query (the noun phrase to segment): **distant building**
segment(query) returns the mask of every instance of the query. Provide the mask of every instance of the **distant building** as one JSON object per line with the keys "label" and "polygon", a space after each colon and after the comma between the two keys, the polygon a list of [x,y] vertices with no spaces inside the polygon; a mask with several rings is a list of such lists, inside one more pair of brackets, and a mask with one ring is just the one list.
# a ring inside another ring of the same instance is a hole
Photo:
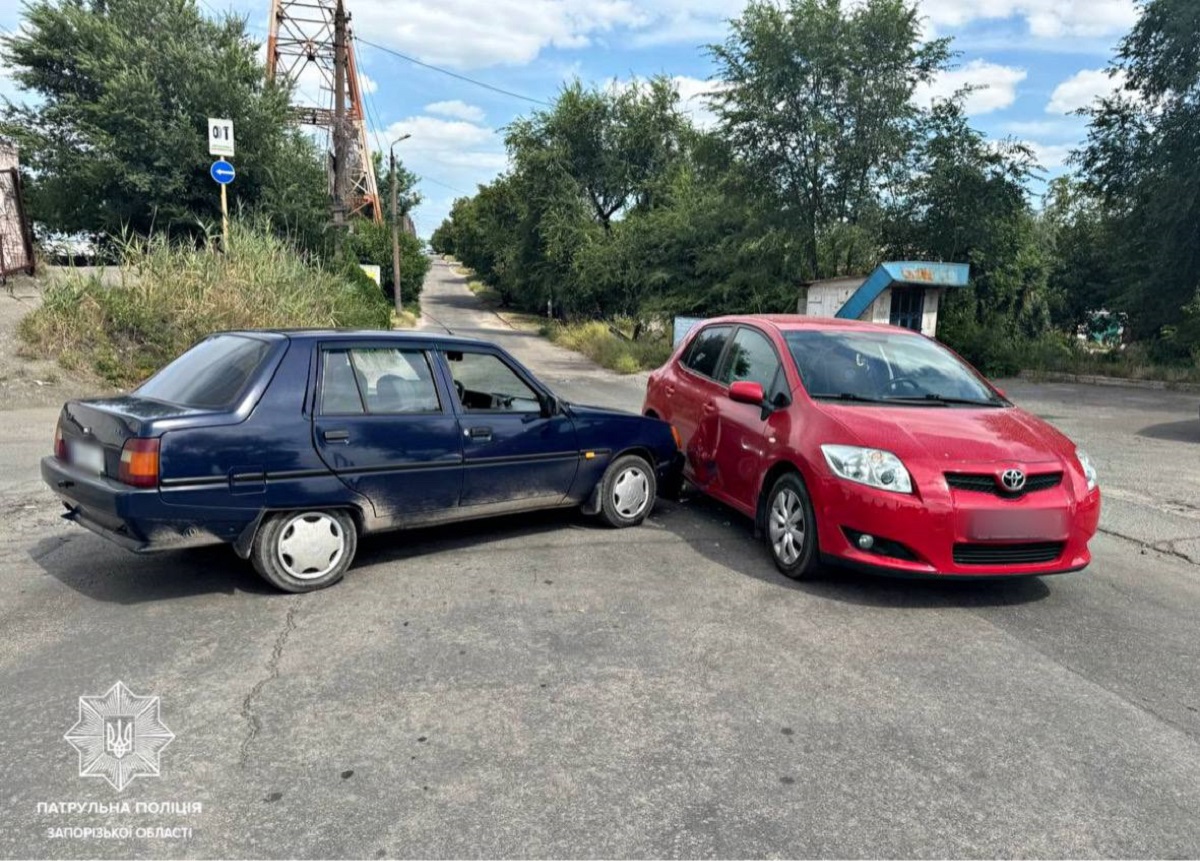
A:
{"label": "distant building", "polygon": [[812,282],[800,288],[797,312],[809,316],[835,317],[901,326],[932,337],[936,334],[939,304],[945,289],[967,286],[969,276],[969,265],[912,261],[883,263],[868,277],[845,277]]}
{"label": "distant building", "polygon": [[19,152],[17,146],[13,143],[3,138],[0,138],[0,171],[16,169],[19,167]]}
{"label": "distant building", "polygon": [[18,272],[33,273],[34,263],[31,226],[26,216],[21,197],[21,188],[19,172],[19,154],[17,145],[0,137],[0,279]]}

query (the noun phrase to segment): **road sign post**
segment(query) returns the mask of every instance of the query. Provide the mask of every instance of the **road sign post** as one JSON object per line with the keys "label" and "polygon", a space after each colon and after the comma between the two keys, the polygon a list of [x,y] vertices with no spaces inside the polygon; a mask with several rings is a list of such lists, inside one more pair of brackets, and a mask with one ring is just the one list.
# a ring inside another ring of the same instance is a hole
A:
{"label": "road sign post", "polygon": [[235,156],[233,125],[233,120],[208,118],[208,127],[209,151],[212,155],[224,158]]}
{"label": "road sign post", "polygon": [[220,186],[220,198],[222,218],[222,248],[228,251],[228,210],[226,185],[234,179],[235,173],[232,165],[224,159],[235,156],[233,125],[232,119],[209,118],[207,131],[210,155],[218,156],[218,161],[214,163],[210,169],[210,175]]}
{"label": "road sign post", "polygon": [[210,166],[210,176],[220,185],[220,196],[222,219],[222,248],[228,251],[228,211],[226,186],[233,181],[236,176],[236,172],[232,164],[220,158]]}

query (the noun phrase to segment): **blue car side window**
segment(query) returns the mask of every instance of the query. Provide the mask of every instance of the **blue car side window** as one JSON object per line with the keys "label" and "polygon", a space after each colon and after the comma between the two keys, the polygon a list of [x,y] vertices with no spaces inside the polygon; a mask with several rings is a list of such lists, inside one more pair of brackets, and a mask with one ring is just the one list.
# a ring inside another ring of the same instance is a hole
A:
{"label": "blue car side window", "polygon": [[355,348],[350,351],[350,359],[368,412],[372,414],[392,414],[441,412],[442,409],[428,356],[424,351],[387,348]]}
{"label": "blue car side window", "polygon": [[346,350],[325,351],[323,358],[320,403],[320,413],[325,414],[363,414],[365,410],[359,384],[349,358],[349,354]]}

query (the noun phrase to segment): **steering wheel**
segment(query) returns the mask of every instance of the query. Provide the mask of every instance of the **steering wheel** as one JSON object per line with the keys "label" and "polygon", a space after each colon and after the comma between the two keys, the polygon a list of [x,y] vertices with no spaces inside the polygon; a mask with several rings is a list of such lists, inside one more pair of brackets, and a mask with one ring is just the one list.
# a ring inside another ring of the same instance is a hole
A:
{"label": "steering wheel", "polygon": [[460,403],[463,401],[465,394],[465,388],[463,384],[458,380],[454,380],[454,384]]}
{"label": "steering wheel", "polygon": [[511,410],[515,396],[510,396],[494,395],[495,402],[499,404],[502,409]]}
{"label": "steering wheel", "polygon": [[896,377],[889,381],[888,387],[890,392],[898,394],[919,394],[921,390],[920,384],[913,377]]}

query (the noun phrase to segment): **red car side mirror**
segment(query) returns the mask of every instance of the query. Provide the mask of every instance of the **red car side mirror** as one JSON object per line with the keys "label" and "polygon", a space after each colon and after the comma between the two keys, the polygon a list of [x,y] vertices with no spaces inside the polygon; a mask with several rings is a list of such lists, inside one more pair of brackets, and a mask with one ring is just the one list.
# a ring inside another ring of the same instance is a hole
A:
{"label": "red car side mirror", "polygon": [[761,406],[765,399],[764,389],[760,383],[751,381],[736,381],[731,384],[728,395],[731,400],[756,406]]}

